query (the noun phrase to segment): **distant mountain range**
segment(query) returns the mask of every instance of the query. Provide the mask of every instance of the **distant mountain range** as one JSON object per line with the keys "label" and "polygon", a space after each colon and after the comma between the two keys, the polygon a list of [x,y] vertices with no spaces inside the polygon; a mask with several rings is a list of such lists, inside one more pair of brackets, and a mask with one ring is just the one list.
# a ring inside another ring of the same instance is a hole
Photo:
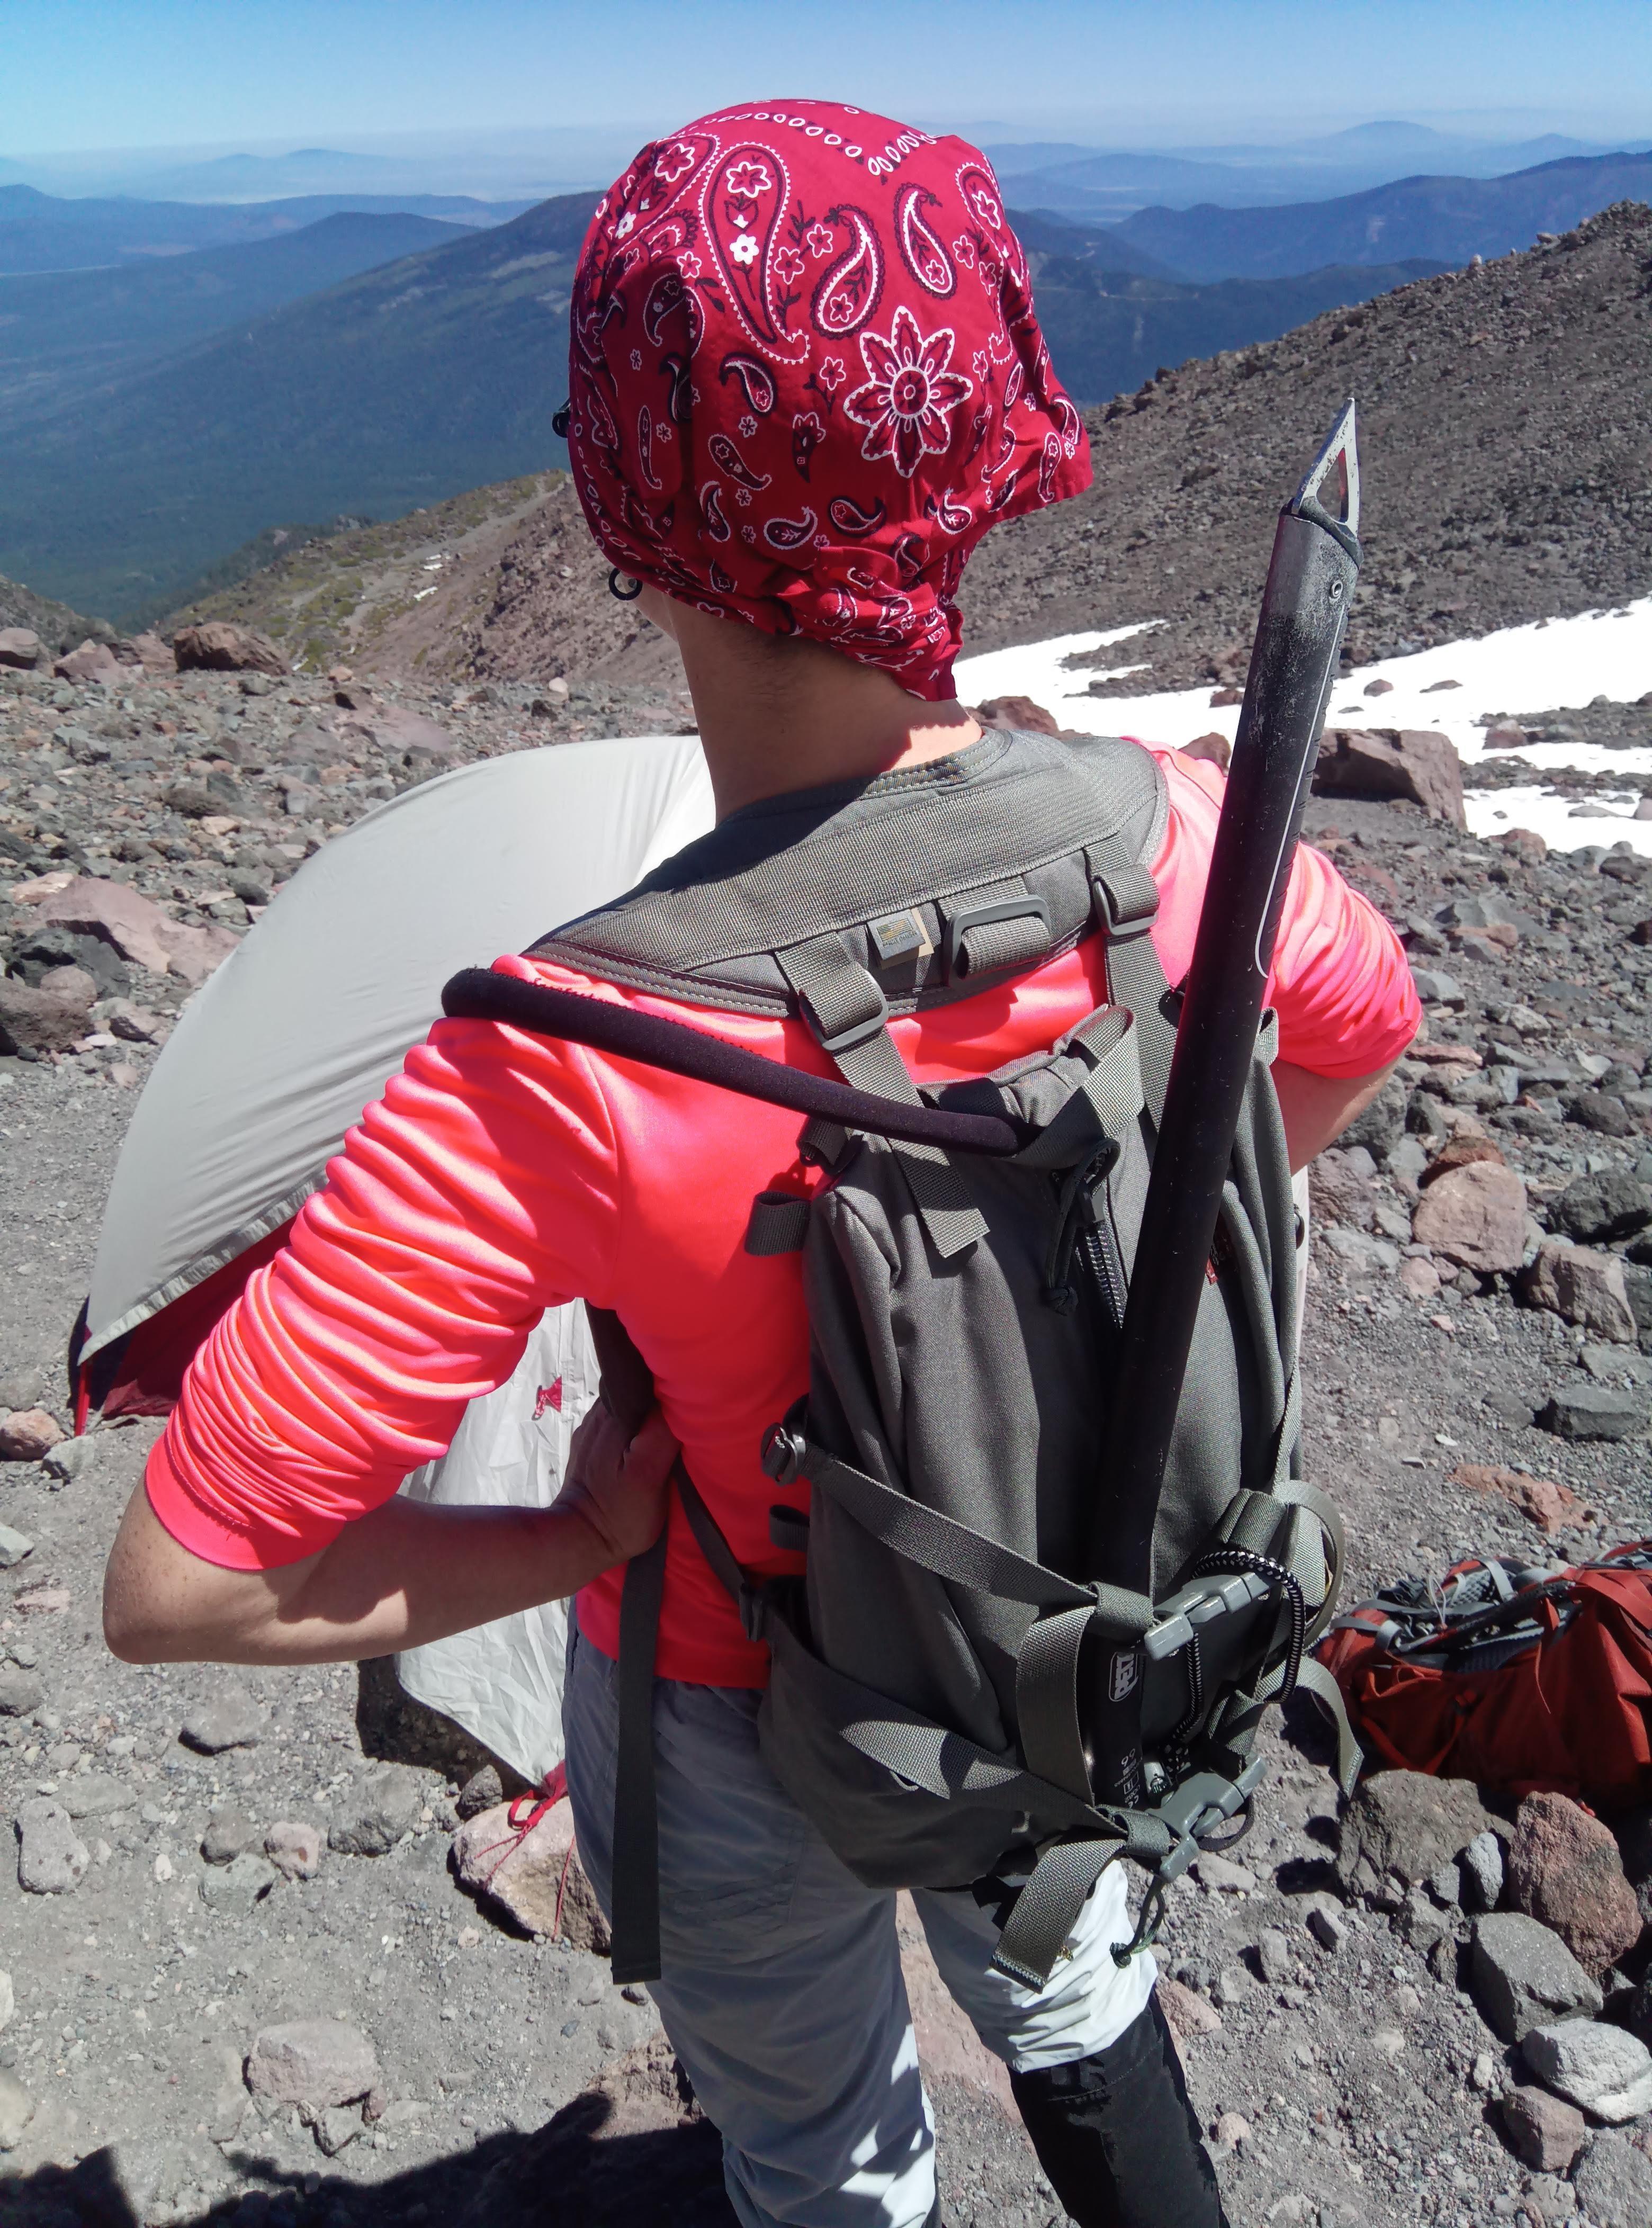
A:
{"label": "distant mountain range", "polygon": [[1363,191],[1424,169],[1435,176],[1491,177],[1563,159],[1608,156],[1614,149],[1553,134],[1508,144],[1466,138],[1413,124],[1379,122],[1288,145],[1102,150],[1071,144],[996,144],[988,150],[1017,202],[1045,207],[1075,218],[1117,223],[1143,207],[1252,207],[1324,200]]}
{"label": "distant mountain range", "polygon": [[1392,265],[1334,265],[1295,277],[1190,285],[1163,275],[1113,268],[1116,236],[1105,229],[1087,235],[1075,228],[1066,244],[1054,219],[1015,217],[1024,238],[1034,234],[1041,244],[1033,253],[1037,308],[1056,368],[1078,401],[1097,403],[1154,377],[1162,368],[1274,339],[1331,309],[1348,307],[1441,271],[1445,266],[1423,258]]}
{"label": "distant mountain range", "polygon": [[[1540,232],[1565,232],[1617,202],[1652,198],[1652,154],[1616,153],[1598,157],[1569,157],[1490,179],[1436,176],[1411,177],[1340,198],[1268,208],[1144,208],[1116,227],[1120,237],[1186,278],[1202,282],[1227,278],[1274,278],[1333,264],[1373,264],[1420,258],[1460,266],[1476,254],[1490,259],[1530,245]],[[1031,180],[1017,179],[1014,198],[1032,200]]]}
{"label": "distant mountain range", "polygon": [[0,421],[0,571],[67,602],[131,621],[176,604],[211,562],[278,521],[324,519],[342,513],[388,518],[468,488],[535,471],[563,455],[549,420],[565,396],[568,283],[590,218],[591,197],[582,195],[545,202],[507,225],[467,233],[223,330],[88,392],[76,386],[64,408],[48,415],[34,398]]}
{"label": "distant mountain range", "polygon": [[0,184],[0,276],[79,270],[128,263],[143,263],[210,247],[263,240],[297,231],[334,214],[411,214],[477,227],[507,221],[534,204],[528,202],[492,202],[464,195],[344,194],[315,195],[239,204],[54,196],[26,184]]}
{"label": "distant mountain range", "polygon": [[[584,192],[541,202],[507,223],[470,229],[426,216],[334,214],[293,230],[291,211],[330,208],[325,199],[231,210],[172,205],[189,221],[290,228],[103,270],[0,279],[0,570],[65,603],[132,624],[177,605],[215,566],[283,523],[340,517],[386,520],[475,487],[545,471],[565,459],[550,420],[562,398],[569,285],[593,199]],[[1017,209],[1057,369],[1079,400],[1098,404],[1181,362],[1269,341],[1307,322],[1481,254],[1489,257],[1652,187],[1652,156],[1567,158],[1495,179],[1418,178],[1322,202],[1247,209],[1143,210],[1123,225],[1079,224],[1047,211]]]}
{"label": "distant mountain range", "polygon": [[268,239],[106,268],[0,278],[0,427],[19,429],[32,416],[58,416],[92,388],[103,387],[156,356],[173,354],[202,336],[257,319],[293,301],[431,246],[453,242],[467,228],[423,216],[341,214]]}

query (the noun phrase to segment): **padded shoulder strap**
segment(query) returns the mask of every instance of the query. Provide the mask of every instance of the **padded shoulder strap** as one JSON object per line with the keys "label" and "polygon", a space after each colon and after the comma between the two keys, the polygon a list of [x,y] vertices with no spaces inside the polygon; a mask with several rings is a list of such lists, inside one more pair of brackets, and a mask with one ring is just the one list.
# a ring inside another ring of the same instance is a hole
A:
{"label": "padded shoulder strap", "polygon": [[[783,958],[841,937],[843,962],[866,979],[874,1021],[976,994],[985,977],[1024,970],[1072,945],[1098,924],[1094,877],[1152,865],[1169,806],[1158,765],[1141,746],[1115,738],[1072,746],[1045,735],[994,733],[952,756],[861,782],[778,797],[733,813],[624,897],[540,940],[529,956],[555,960],[586,974],[713,1008],[782,1015],[798,1011],[799,989]],[[823,1040],[840,1033],[838,1015],[821,1014]]]}

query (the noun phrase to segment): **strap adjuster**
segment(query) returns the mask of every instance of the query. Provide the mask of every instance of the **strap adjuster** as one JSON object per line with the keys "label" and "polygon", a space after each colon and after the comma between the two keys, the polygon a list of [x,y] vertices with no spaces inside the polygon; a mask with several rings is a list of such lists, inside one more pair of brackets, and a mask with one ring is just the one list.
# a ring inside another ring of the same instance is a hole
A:
{"label": "strap adjuster", "polygon": [[778,1485],[791,1486],[803,1475],[803,1466],[807,1456],[807,1443],[802,1432],[784,1420],[770,1426],[764,1438],[761,1453],[761,1465],[766,1476]]}
{"label": "strap adjuster", "polygon": [[1149,868],[1138,863],[1092,869],[1092,894],[1097,914],[1111,941],[1133,940],[1150,931],[1160,906],[1159,893]]}
{"label": "strap adjuster", "polygon": [[[863,993],[876,1003],[865,1006],[836,1030],[829,1030],[812,987],[800,989],[797,997],[803,1017],[822,1050],[834,1057],[878,1035],[887,1027],[889,1013],[888,1001],[881,988],[866,970],[855,970],[858,981],[852,978],[848,986],[855,993]],[[834,990],[843,987],[834,983]]]}
{"label": "strap adjuster", "polygon": [[[990,925],[1022,918],[1035,919],[1043,925],[1046,949],[1049,942],[1050,907],[1045,897],[1029,893],[947,912],[945,921],[944,958],[946,976],[950,983],[970,972],[966,939],[970,931]],[[1002,964],[1027,964],[1011,958]]]}

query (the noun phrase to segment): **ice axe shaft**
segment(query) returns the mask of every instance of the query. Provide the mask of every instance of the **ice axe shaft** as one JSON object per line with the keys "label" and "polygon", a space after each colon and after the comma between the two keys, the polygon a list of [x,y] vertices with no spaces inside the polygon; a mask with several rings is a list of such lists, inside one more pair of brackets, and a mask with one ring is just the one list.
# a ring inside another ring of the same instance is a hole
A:
{"label": "ice axe shaft", "polygon": [[[1099,1491],[1085,1569],[1119,1586],[1151,1593],[1153,1537],[1160,1495],[1256,1038],[1277,926],[1360,560],[1354,410],[1350,401],[1308,476],[1278,521],[1153,1162],[1116,1367]],[[1143,1802],[1141,1647],[1098,1645],[1092,1665],[1092,1777],[1097,1799],[1133,1808]]]}

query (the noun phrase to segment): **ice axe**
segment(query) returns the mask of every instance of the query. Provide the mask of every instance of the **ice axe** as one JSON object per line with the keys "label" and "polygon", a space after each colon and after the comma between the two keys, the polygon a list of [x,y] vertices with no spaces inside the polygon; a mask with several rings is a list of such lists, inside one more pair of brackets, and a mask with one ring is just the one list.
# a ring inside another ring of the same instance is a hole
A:
{"label": "ice axe", "polygon": [[[1085,1569],[1119,1587],[1151,1594],[1153,1531],[1194,1328],[1255,1045],[1281,910],[1361,560],[1354,404],[1351,400],[1277,524],[1155,1152],[1117,1360],[1098,1500]],[[1147,1794],[1142,1754],[1143,1647],[1097,1648],[1092,1671],[1092,1775],[1096,1801],[1137,1809]]]}

